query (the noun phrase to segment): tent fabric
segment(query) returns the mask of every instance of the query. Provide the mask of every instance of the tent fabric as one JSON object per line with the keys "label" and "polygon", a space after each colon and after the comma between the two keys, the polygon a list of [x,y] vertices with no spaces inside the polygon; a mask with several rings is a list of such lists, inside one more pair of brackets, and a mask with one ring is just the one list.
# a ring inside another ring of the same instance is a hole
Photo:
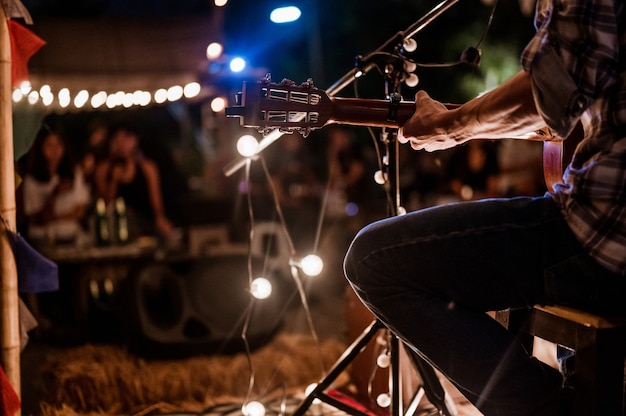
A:
{"label": "tent fabric", "polygon": [[206,67],[206,47],[211,42],[220,40],[221,26],[208,16],[189,17],[132,19],[112,18],[37,18],[31,30],[48,43],[30,60],[29,68],[33,87],[49,84],[53,92],[67,87],[72,91],[86,90],[93,93],[103,90],[108,92],[145,90],[149,91],[199,80]]}

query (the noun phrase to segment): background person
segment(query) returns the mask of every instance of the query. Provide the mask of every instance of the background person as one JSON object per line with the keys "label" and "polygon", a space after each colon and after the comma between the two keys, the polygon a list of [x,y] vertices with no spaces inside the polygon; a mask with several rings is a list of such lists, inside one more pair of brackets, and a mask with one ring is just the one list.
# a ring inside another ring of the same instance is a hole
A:
{"label": "background person", "polygon": [[133,224],[129,224],[129,228],[137,227],[140,234],[157,235],[166,238],[170,237],[174,228],[166,214],[162,197],[161,182],[159,169],[155,162],[145,157],[140,148],[138,135],[133,128],[125,124],[119,124],[111,127],[108,142],[106,157],[96,166],[94,174],[95,194],[97,198],[102,198],[107,205],[111,203],[118,197],[123,198],[129,211],[129,217]]}
{"label": "background person", "polygon": [[74,160],[66,139],[60,129],[52,129],[44,125],[38,133],[31,149],[26,157],[26,166],[23,175],[23,183],[20,187],[21,203],[27,235],[29,239],[36,243],[78,243],[87,238],[84,221],[91,196],[82,172]]}

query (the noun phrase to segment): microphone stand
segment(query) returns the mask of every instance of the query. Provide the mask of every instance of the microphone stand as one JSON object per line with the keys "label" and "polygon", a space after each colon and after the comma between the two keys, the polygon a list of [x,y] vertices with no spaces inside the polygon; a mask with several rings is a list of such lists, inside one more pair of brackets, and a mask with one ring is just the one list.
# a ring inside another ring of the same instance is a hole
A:
{"label": "microphone stand", "polygon": [[[400,101],[400,86],[406,75],[403,64],[405,59],[402,55],[404,43],[425,27],[438,16],[459,0],[444,0],[404,32],[400,32],[391,38],[375,51],[357,61],[358,65],[336,82],[326,91],[328,95],[332,96],[373,68],[382,64],[385,68],[385,93],[393,105],[394,100]],[[412,416],[424,395],[442,416],[451,416],[457,413],[448,409],[446,393],[433,367],[423,358],[410,348],[404,348],[414,369],[420,377],[421,385],[409,401],[405,414],[402,394],[402,378],[400,368],[400,353],[402,345],[397,337],[392,334],[389,338],[390,360],[389,374],[390,400],[389,416]],[[366,412],[348,405],[325,392],[342,372],[367,345],[380,330],[388,331],[383,323],[377,317],[348,348],[324,377],[304,399],[292,416],[303,416],[316,399],[354,416],[369,416]],[[391,216],[398,215],[400,208],[399,159],[399,144],[396,133],[383,130],[380,139],[386,147],[386,155],[384,163],[388,179],[389,192],[393,197],[393,203],[389,208]]]}
{"label": "microphone stand", "polygon": [[[329,97],[333,97],[351,83],[357,78],[368,73],[372,69],[376,66],[372,59],[382,52],[398,50],[397,46],[402,44],[410,39],[427,26],[439,16],[460,0],[443,0],[418,20],[405,30],[398,33],[390,38],[377,49],[365,57],[361,59],[361,66],[353,68],[328,88],[325,92]],[[277,128],[267,133],[259,143],[256,154],[259,154],[283,135],[284,133]],[[223,170],[225,175],[230,176],[243,167],[244,167],[249,157],[241,157],[229,163]]]}
{"label": "microphone stand", "polygon": [[[402,56],[404,44],[439,16],[460,0],[443,0],[416,22],[404,31],[399,32],[384,43],[377,49],[364,57],[359,57],[357,65],[333,84],[325,91],[329,97],[333,97],[356,79],[366,74],[372,69],[380,65],[383,58],[383,64],[392,68],[386,68],[385,90],[393,105],[394,99],[399,101],[399,87],[406,74],[402,64],[407,59]],[[378,319],[374,319],[358,338],[350,345],[329,371],[294,411],[293,416],[303,416],[316,399],[326,403],[349,414],[357,416],[372,416],[366,412],[351,406],[325,393],[332,383],[363,350],[380,330],[388,331],[383,323]],[[410,400],[406,415],[412,416],[424,395],[429,399],[430,403],[436,407],[439,414],[445,416],[453,416],[446,404],[446,394],[432,366],[410,348],[404,348],[414,368],[422,380],[422,385]],[[397,336],[390,335],[390,360],[389,381],[391,402],[389,416],[404,416],[402,396],[402,380],[400,372],[400,353],[401,345]],[[390,206],[390,215],[397,215],[400,207],[398,144],[396,134],[383,131],[380,137],[388,150],[385,165],[392,194],[394,195],[394,206]],[[256,154],[259,154],[285,133],[276,129],[269,132],[260,142]],[[229,176],[245,165],[249,156],[232,162],[224,168],[225,175]],[[388,92],[390,84],[392,93]]]}

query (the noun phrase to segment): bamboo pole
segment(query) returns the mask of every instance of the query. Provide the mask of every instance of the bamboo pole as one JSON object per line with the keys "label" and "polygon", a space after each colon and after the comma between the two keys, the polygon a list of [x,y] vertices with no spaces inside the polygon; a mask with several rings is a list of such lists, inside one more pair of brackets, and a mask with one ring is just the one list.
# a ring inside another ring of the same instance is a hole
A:
{"label": "bamboo pole", "polygon": [[[7,18],[4,8],[0,2],[0,174],[0,213],[8,223],[10,229],[15,230],[16,217],[14,159],[11,86],[11,58],[10,37],[7,22]],[[0,248],[0,309],[1,313],[0,318],[1,364],[7,377],[17,394],[21,398],[20,355],[19,306],[17,272],[14,256],[3,229],[1,229]]]}

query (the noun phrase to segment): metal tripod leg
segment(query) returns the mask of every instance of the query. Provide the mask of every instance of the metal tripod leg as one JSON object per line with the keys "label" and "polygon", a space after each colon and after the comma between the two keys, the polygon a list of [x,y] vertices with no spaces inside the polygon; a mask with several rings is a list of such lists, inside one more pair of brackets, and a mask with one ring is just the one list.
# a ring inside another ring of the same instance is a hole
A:
{"label": "metal tripod leg", "polygon": [[432,366],[428,363],[412,349],[407,347],[406,351],[414,367],[422,380],[424,393],[428,399],[430,403],[434,405],[443,416],[453,416],[453,415],[448,408],[446,401],[446,393],[437,376]]}
{"label": "metal tripod leg", "polygon": [[[294,411],[293,416],[303,416],[316,398],[317,399],[349,414],[357,416],[370,416],[366,413],[352,407],[326,394],[325,391],[357,355],[361,353],[378,331],[386,327],[376,318],[344,352],[327,374],[303,400],[299,407]],[[416,371],[420,374],[423,384],[412,400],[411,405],[406,409],[411,412],[406,416],[411,416],[424,393],[431,403],[437,408],[441,415],[452,416],[445,402],[445,392],[438,379],[432,367],[411,350],[407,349],[408,354]],[[403,416],[401,389],[401,380],[399,368],[399,340],[394,336],[391,341],[392,345],[390,382],[391,392],[391,403],[390,416]]]}
{"label": "metal tripod leg", "polygon": [[318,399],[350,414],[361,416],[370,416],[365,413],[353,408],[338,400],[327,395],[325,391],[330,385],[352,361],[367,345],[380,329],[384,329],[384,325],[378,320],[374,320],[354,342],[344,352],[328,373],[305,398],[298,408],[294,411],[293,416],[302,416],[310,406],[315,399]]}

